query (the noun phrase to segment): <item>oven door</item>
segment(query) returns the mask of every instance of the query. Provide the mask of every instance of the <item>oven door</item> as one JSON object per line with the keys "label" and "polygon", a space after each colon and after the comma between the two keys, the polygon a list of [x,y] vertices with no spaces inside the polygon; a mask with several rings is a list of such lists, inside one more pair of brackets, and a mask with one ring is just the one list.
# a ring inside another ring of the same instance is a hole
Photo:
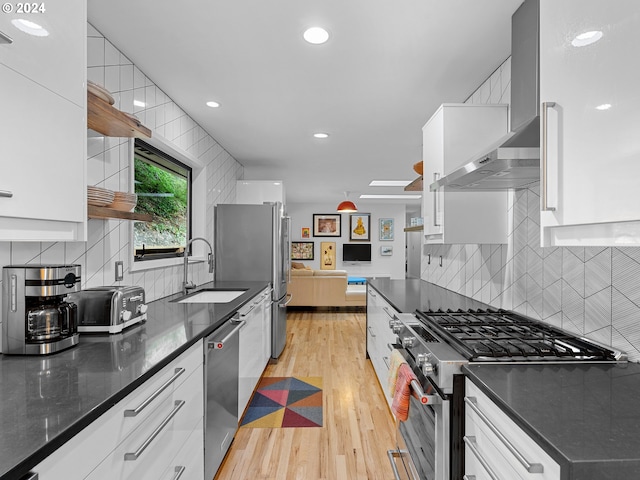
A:
{"label": "oven door", "polygon": [[[396,449],[388,452],[389,457],[396,479],[425,480],[450,480],[451,470],[450,446],[451,442],[451,420],[450,416],[451,408],[449,397],[441,394],[431,381],[414,367],[411,357],[403,350],[399,349],[414,371],[420,384],[420,391],[414,390],[415,396],[410,397],[410,404],[408,418],[404,423],[396,420],[397,430]],[[419,398],[424,395],[429,396],[429,401],[424,405]]]}

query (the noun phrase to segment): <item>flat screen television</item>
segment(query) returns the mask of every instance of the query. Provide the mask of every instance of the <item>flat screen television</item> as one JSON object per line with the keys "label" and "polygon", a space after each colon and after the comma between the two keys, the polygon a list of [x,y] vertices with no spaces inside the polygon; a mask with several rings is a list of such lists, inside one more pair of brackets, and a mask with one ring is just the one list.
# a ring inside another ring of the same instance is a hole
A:
{"label": "flat screen television", "polygon": [[366,244],[345,243],[343,246],[343,262],[371,262],[371,244]]}

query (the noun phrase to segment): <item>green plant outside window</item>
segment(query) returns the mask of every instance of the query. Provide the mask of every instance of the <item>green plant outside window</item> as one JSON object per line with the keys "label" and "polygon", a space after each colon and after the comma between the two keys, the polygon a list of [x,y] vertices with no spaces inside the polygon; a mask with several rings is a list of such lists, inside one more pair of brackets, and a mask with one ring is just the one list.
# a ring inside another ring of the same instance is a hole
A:
{"label": "green plant outside window", "polygon": [[182,255],[189,235],[190,219],[190,203],[191,169],[164,153],[136,139],[134,150],[134,173],[135,192],[138,197],[135,212],[153,215],[153,222],[134,222],[134,232],[135,261],[139,261]]}

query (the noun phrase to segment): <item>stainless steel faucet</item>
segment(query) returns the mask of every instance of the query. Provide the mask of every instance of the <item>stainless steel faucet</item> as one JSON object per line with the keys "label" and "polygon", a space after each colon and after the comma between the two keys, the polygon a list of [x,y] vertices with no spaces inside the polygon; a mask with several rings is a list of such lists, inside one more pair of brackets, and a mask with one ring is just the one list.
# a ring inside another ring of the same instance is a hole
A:
{"label": "stainless steel faucet", "polygon": [[197,288],[193,282],[188,282],[188,253],[190,245],[196,240],[200,240],[205,242],[208,246],[210,251],[208,257],[207,261],[209,265],[209,273],[213,273],[213,252],[211,244],[203,237],[195,237],[188,241],[184,251],[184,270],[183,289],[183,293],[186,294],[191,289]]}

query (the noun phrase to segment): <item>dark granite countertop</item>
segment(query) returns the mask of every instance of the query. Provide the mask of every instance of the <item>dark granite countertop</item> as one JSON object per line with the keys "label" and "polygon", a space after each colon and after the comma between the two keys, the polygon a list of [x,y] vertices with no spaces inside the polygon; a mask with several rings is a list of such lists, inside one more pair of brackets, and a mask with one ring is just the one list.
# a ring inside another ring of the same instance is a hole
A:
{"label": "dark granite countertop", "polygon": [[381,294],[395,309],[402,313],[412,313],[416,310],[455,310],[482,309],[493,308],[488,305],[434,284],[418,279],[394,280],[386,278],[368,280],[368,284]]}
{"label": "dark granite countertop", "polygon": [[615,480],[640,478],[640,409],[637,402],[640,397],[640,364],[635,363],[609,364],[535,364],[497,365],[471,364],[462,368],[466,375],[494,401],[522,428],[546,450],[562,467],[561,480]]}
{"label": "dark granite countertop", "polygon": [[172,303],[183,294],[177,294],[149,303],[146,322],[133,326],[119,334],[81,335],[79,346],[48,356],[24,356],[0,355],[0,480],[18,479],[71,438],[195,343],[219,327],[232,316],[234,312],[267,286],[268,282],[211,282],[198,288],[246,289],[245,293],[231,302],[223,304]]}

